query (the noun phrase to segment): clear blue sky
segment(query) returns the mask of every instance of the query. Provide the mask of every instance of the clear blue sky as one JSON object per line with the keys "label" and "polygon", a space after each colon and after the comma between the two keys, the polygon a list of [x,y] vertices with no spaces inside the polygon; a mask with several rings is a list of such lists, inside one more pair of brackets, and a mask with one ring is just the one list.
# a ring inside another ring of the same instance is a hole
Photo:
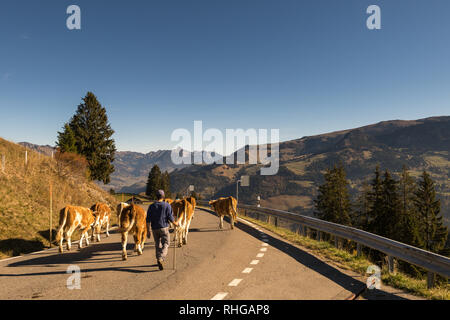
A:
{"label": "clear blue sky", "polygon": [[[107,110],[118,149],[145,152],[173,147],[169,134],[176,128],[193,129],[193,120],[203,120],[204,128],[279,128],[281,141],[393,119],[411,119],[450,114],[450,0],[339,0],[176,0],[141,1],[61,0],[1,0],[0,8],[0,136],[16,142],[25,141],[40,144],[54,144],[56,133],[73,114],[87,91],[93,91]],[[82,31],[69,31],[66,27],[66,9],[71,3],[81,6]],[[374,3],[381,7],[382,30],[371,31],[366,28],[366,7]]]}

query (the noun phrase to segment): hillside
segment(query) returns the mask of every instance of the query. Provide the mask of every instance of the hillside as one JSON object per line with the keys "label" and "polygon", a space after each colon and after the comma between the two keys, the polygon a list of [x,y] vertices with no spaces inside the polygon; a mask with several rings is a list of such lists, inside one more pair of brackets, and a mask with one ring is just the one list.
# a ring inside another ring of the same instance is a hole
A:
{"label": "hillside", "polygon": [[280,170],[276,176],[260,176],[258,165],[216,165],[192,166],[174,171],[171,175],[172,192],[184,190],[190,183],[195,184],[196,191],[202,193],[205,198],[213,198],[224,195],[235,194],[236,186],[235,180],[242,175],[251,175],[251,187],[240,187],[239,199],[247,203],[255,203],[258,194],[262,197],[262,205],[296,212],[309,215],[313,215],[313,200],[316,196],[317,187],[324,181],[322,175],[326,169],[340,162],[344,164],[351,187],[351,193],[355,195],[363,182],[372,179],[376,165],[395,173],[399,173],[405,164],[413,177],[418,177],[424,169],[429,171],[437,186],[438,196],[442,202],[442,209],[446,224],[450,226],[450,116],[445,116],[409,121],[394,120],[382,122],[364,127],[297,139],[280,143]]}
{"label": "hillside", "polygon": [[68,204],[84,206],[90,206],[99,200],[114,205],[118,202],[94,183],[88,182],[84,176],[71,175],[64,177],[59,177],[55,160],[50,157],[31,151],[28,146],[28,165],[25,167],[25,147],[10,142],[0,138],[0,157],[5,154],[5,169],[3,173],[0,161],[0,259],[5,257],[38,250],[48,246],[49,214],[50,209],[49,200],[49,185],[51,180],[53,184],[53,229],[55,233],[59,219],[59,210]]}

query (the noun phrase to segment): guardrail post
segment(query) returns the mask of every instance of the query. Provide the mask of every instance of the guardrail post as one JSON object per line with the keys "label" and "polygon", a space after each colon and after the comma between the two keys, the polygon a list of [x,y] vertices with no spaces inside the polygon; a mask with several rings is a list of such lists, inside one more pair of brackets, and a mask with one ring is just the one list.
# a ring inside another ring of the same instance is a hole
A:
{"label": "guardrail post", "polygon": [[322,232],[318,230],[317,229],[316,238],[317,241],[321,241],[322,239]]}
{"label": "guardrail post", "polygon": [[334,238],[335,247],[338,248],[338,239],[335,235]]}
{"label": "guardrail post", "polygon": [[394,273],[395,271],[394,261],[394,257],[392,256],[388,256],[388,265],[389,273]]}
{"label": "guardrail post", "polygon": [[357,257],[360,257],[362,254],[362,245],[359,243],[357,243]]}
{"label": "guardrail post", "polygon": [[275,227],[278,227],[278,217],[275,217],[275,219],[274,223]]}
{"label": "guardrail post", "polygon": [[271,222],[271,220],[270,215],[267,215],[267,223],[270,224]]}
{"label": "guardrail post", "polygon": [[429,271],[427,273],[427,288],[430,289],[434,288],[435,286],[435,274]]}

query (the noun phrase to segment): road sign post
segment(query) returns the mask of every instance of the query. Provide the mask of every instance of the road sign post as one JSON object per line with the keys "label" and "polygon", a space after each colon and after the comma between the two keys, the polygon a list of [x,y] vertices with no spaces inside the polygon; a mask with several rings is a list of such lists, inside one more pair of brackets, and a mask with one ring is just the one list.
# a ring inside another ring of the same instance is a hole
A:
{"label": "road sign post", "polygon": [[241,176],[241,179],[236,181],[236,196],[237,204],[239,204],[239,183],[240,183],[242,187],[248,187],[250,183],[249,178],[249,176]]}

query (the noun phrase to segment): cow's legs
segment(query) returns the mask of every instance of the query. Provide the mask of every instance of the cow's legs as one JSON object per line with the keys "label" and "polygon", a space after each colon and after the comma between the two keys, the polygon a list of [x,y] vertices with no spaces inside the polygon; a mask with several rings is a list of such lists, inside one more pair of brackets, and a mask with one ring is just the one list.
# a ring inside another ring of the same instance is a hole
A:
{"label": "cow's legs", "polygon": [[141,239],[142,239],[141,243],[141,247],[142,251],[144,250],[144,246],[146,239],[146,230],[144,229],[141,234]]}
{"label": "cow's legs", "polygon": [[89,236],[88,237],[89,226],[85,231],[85,237],[86,245],[89,246],[89,238],[88,240]]}
{"label": "cow's legs", "polygon": [[142,236],[142,232],[141,232],[137,230],[136,229],[137,233],[137,238],[136,236],[137,242],[137,253],[138,255],[142,255],[143,254],[142,249],[143,251],[142,244],[143,237]]}
{"label": "cow's legs", "polygon": [[220,216],[219,227],[221,229],[223,229],[223,216]]}
{"label": "cow's legs", "polygon": [[128,232],[123,232],[121,236],[122,248],[122,260],[127,260],[127,253],[126,249],[127,245]]}
{"label": "cow's legs", "polygon": [[100,237],[101,229],[102,225],[100,224],[97,229],[97,242],[100,242]]}
{"label": "cow's legs", "polygon": [[71,249],[71,237],[74,231],[75,231],[75,227],[70,227],[68,231],[66,233],[67,246],[67,250],[70,251]]}
{"label": "cow's legs", "polygon": [[106,225],[106,236],[109,237],[110,236],[109,231],[109,221],[110,223],[109,218],[107,218]]}
{"label": "cow's legs", "polygon": [[134,250],[134,252],[138,252],[138,236],[136,232],[133,236],[135,245]]}
{"label": "cow's legs", "polygon": [[64,232],[62,227],[59,231],[59,235],[58,236],[60,237],[59,246],[59,252],[61,253],[63,252],[63,248]]}
{"label": "cow's legs", "polygon": [[187,238],[190,226],[191,221],[190,220],[187,224],[185,231],[184,242],[184,244],[187,244]]}

